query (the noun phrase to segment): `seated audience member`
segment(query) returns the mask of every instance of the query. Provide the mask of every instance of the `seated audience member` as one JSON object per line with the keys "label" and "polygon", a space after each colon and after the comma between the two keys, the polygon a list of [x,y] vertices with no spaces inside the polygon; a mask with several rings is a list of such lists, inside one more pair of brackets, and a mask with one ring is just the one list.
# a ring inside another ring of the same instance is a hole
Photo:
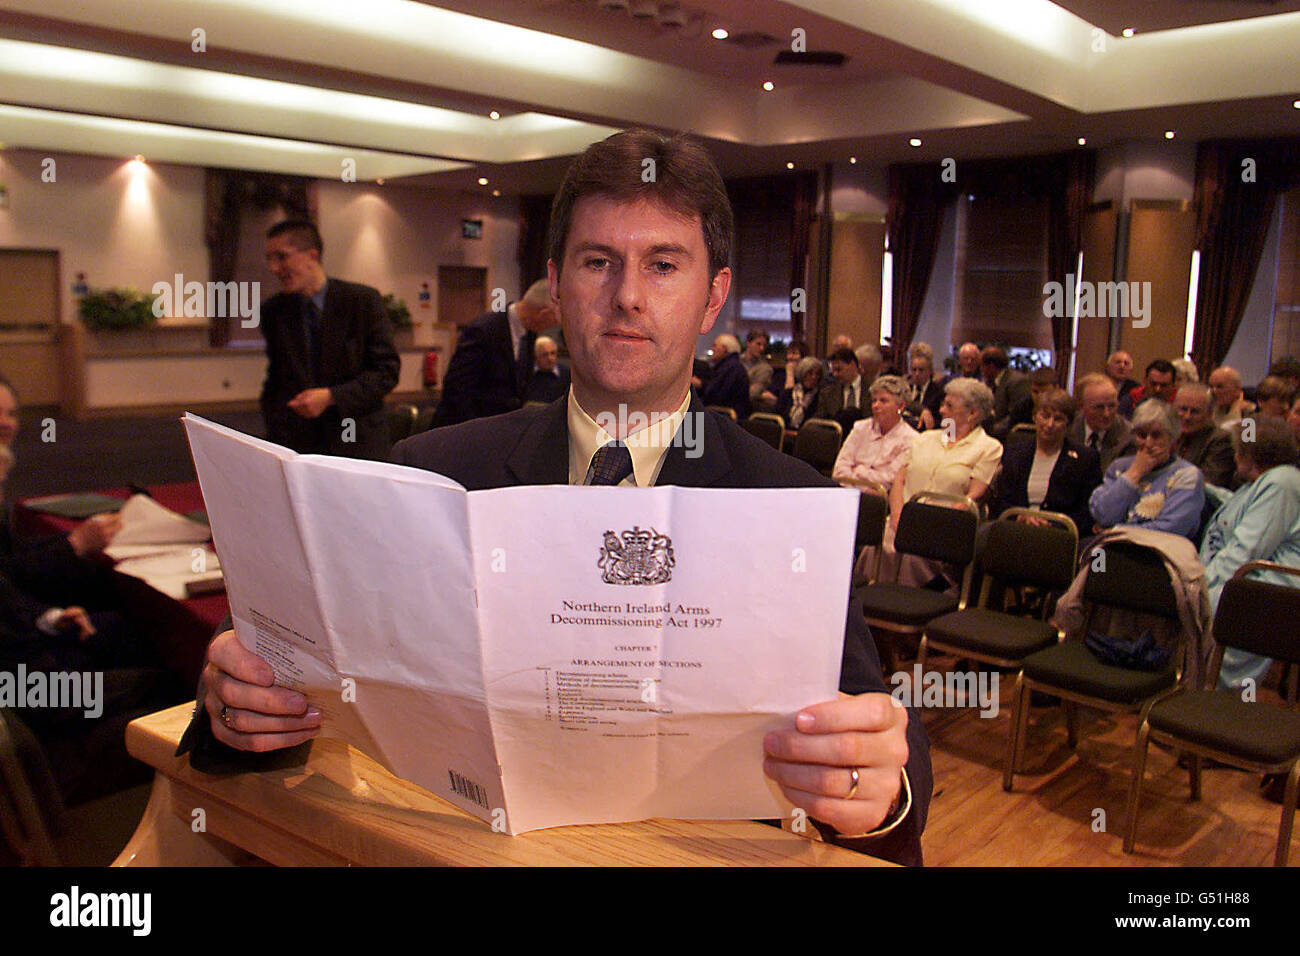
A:
{"label": "seated audience member", "polygon": [[[919,434],[913,442],[905,463],[896,476],[890,490],[890,516],[884,544],[883,578],[894,569],[886,563],[900,558],[893,550],[893,536],[904,504],[921,490],[968,497],[977,502],[984,497],[998,469],[1003,452],[1002,444],[986,434],[981,423],[992,414],[993,394],[983,382],[962,377],[947,383],[939,427]],[[898,581],[917,586],[925,585],[942,572],[942,566],[903,555]]]}
{"label": "seated audience member", "polygon": [[994,407],[991,417],[985,424],[985,429],[991,437],[1003,440],[1012,426],[1011,411],[1021,400],[1029,395],[1029,384],[1025,374],[1011,367],[1005,350],[996,346],[988,346],[980,353],[981,373],[985,383],[994,392]]}
{"label": "seated audience member", "polygon": [[786,347],[784,366],[774,368],[773,376],[767,387],[765,394],[770,396],[770,407],[775,407],[779,401],[782,391],[786,389],[788,384],[792,386],[796,380],[794,376],[796,367],[804,357],[810,355],[806,343],[800,339],[793,339]]}
{"label": "seated audience member", "polygon": [[534,367],[525,391],[525,401],[535,401],[549,403],[567,394],[570,382],[569,370],[558,360],[558,347],[555,341],[548,336],[539,336],[534,344]]}
{"label": "seated audience member", "polygon": [[829,359],[831,378],[823,386],[820,394],[815,417],[838,421],[847,433],[853,423],[865,415],[870,402],[861,376],[855,353],[848,348],[841,348],[832,353]]}
{"label": "seated audience member", "polygon": [[845,334],[839,334],[832,341],[828,355],[828,363],[830,356],[840,349],[846,349],[853,351],[854,347],[851,337]]}
{"label": "seated audience member", "polygon": [[933,349],[927,343],[917,342],[909,350],[909,371],[908,376],[910,387],[908,410],[918,423],[921,431],[936,427],[941,417],[939,412],[948,378],[935,372]]}
{"label": "seated audience member", "polygon": [[784,419],[788,428],[796,431],[808,419],[816,417],[815,413],[819,399],[824,371],[824,366],[820,360],[812,356],[806,356],[800,360],[787,380],[787,386],[783,388],[779,398],[776,410]]}
{"label": "seated audience member", "polygon": [[1035,441],[1012,443],[1003,453],[1000,470],[990,493],[990,518],[995,518],[1010,507],[1023,507],[1064,513],[1074,521],[1081,535],[1089,535],[1093,526],[1088,504],[1092,492],[1101,483],[1102,477],[1098,454],[1069,437],[1068,430],[1075,416],[1075,402],[1064,390],[1055,387],[1039,392],[1034,413]]}
{"label": "seated audience member", "polygon": [[1287,418],[1287,423],[1290,428],[1293,435],[1298,443],[1300,443],[1300,393],[1298,393],[1293,403]]}
{"label": "seated audience member", "polygon": [[765,410],[770,407],[763,397],[772,380],[774,372],[773,368],[766,358],[769,343],[768,334],[760,330],[750,330],[747,335],[745,348],[740,360],[749,378],[749,395],[751,410]]}
{"label": "seated audience member", "polygon": [[1261,380],[1255,391],[1255,400],[1258,416],[1285,419],[1289,412],[1296,391],[1290,384],[1288,380],[1280,376],[1270,375]]}
{"label": "seated audience member", "polygon": [[1290,356],[1284,356],[1271,364],[1267,375],[1284,379],[1293,393],[1300,392],[1300,359]]}
{"label": "seated audience member", "polygon": [[979,346],[973,342],[965,342],[957,349],[957,357],[958,377],[975,378],[981,378],[980,358],[981,354]]}
{"label": "seated audience member", "polygon": [[1194,363],[1189,358],[1181,358],[1170,361],[1175,369],[1175,390],[1186,384],[1199,382],[1199,373]]}
{"label": "seated audience member", "polygon": [[879,347],[868,343],[857,347],[854,352],[858,365],[859,372],[865,386],[869,387],[882,372],[884,364],[884,358]]}
{"label": "seated audience member", "polygon": [[1020,397],[1010,411],[1007,437],[1010,437],[1010,430],[1021,424],[1033,424],[1037,398],[1048,391],[1058,388],[1056,371],[1050,367],[1036,368],[1027,375],[1028,393]]}
{"label": "seated audience member", "polygon": [[750,413],[749,388],[749,379],[740,359],[740,348],[738,340],[733,335],[723,334],[716,337],[713,347],[709,374],[700,392],[701,399],[706,406],[718,406],[734,408],[738,421],[744,421]]}
{"label": "seated audience member", "polygon": [[[1243,564],[1257,559],[1300,568],[1300,470],[1295,466],[1298,444],[1286,425],[1276,419],[1254,418],[1254,436],[1244,436],[1242,426],[1234,426],[1231,432],[1238,473],[1244,483],[1215,513],[1207,525],[1200,550],[1211,607],[1215,610],[1224,585]],[[1272,661],[1234,649],[1226,649],[1220,677],[1220,688],[1239,691],[1248,677],[1259,687]],[[1289,575],[1255,572],[1250,576],[1288,586],[1300,586],[1300,579]]]}
{"label": "seated audience member", "polygon": [[1221,428],[1255,410],[1255,406],[1244,398],[1240,374],[1233,367],[1221,366],[1210,373],[1208,383],[1214,394],[1212,417],[1214,425]]}
{"label": "seated audience member", "polygon": [[1131,356],[1127,351],[1117,350],[1110,355],[1107,362],[1105,374],[1115,386],[1118,398],[1123,399],[1131,391],[1139,386],[1138,382],[1130,377],[1133,367],[1133,361]]}
{"label": "seated audience member", "polygon": [[905,459],[917,434],[901,417],[905,405],[906,385],[901,377],[886,375],[877,378],[869,387],[873,417],[857,422],[841,447],[832,471],[832,478],[843,483],[857,481],[874,481],[888,490]]}
{"label": "seated audience member", "polygon": [[1136,407],[1144,401],[1153,398],[1159,399],[1167,403],[1172,403],[1176,393],[1176,371],[1172,363],[1163,359],[1155,359],[1146,367],[1144,384],[1129,392],[1127,396],[1120,399],[1119,413],[1131,422]]}
{"label": "seated audience member", "polygon": [[1236,470],[1230,434],[1214,425],[1211,418],[1212,389],[1208,386],[1195,381],[1180,387],[1174,405],[1181,422],[1181,431],[1175,446],[1177,456],[1199,468],[1206,483],[1225,488],[1232,487]]}
{"label": "seated audience member", "polygon": [[1174,455],[1174,446],[1180,431],[1179,415],[1171,404],[1153,397],[1142,402],[1135,411],[1132,428],[1138,449],[1134,455],[1118,459],[1106,471],[1102,485],[1093,492],[1090,501],[1091,514],[1098,527],[1107,528],[1118,525],[1130,525],[1177,534],[1194,539],[1200,524],[1205,498],[1203,482],[1199,469]]}
{"label": "seated audience member", "polygon": [[1098,452],[1103,473],[1116,458],[1133,453],[1136,449],[1128,422],[1117,414],[1118,401],[1116,387],[1108,377],[1099,373],[1091,373],[1080,378],[1076,384],[1076,393],[1080,412],[1067,433],[1079,444]]}

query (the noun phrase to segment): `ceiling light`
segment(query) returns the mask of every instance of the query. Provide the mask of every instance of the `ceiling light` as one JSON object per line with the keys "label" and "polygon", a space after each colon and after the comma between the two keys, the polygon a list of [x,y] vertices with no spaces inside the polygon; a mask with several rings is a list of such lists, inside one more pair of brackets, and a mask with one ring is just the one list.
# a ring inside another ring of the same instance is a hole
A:
{"label": "ceiling light", "polygon": [[851,156],[850,159],[850,163],[852,164],[856,164],[857,162],[857,157],[855,156]]}
{"label": "ceiling light", "polygon": [[493,189],[492,192],[492,196],[496,197],[500,197],[501,193],[499,189]]}
{"label": "ceiling light", "polygon": [[141,154],[137,154],[132,158],[132,162],[143,165],[146,163],[145,157]]}
{"label": "ceiling light", "polygon": [[789,169],[793,170],[794,168],[794,163],[792,162],[787,162],[786,164],[786,168]]}
{"label": "ceiling light", "polygon": [[727,39],[729,35],[728,31],[724,28],[715,28],[712,32],[712,37],[719,40]]}
{"label": "ceiling light", "polygon": [[1175,132],[1172,130],[1168,130],[1164,132],[1164,137],[1171,140],[1171,139],[1175,138]]}
{"label": "ceiling light", "polygon": [[1300,110],[1300,100],[1297,100],[1293,102],[1293,108]]}
{"label": "ceiling light", "polygon": [[479,177],[477,181],[480,186],[484,186],[488,185],[489,181],[486,177]]}
{"label": "ceiling light", "polygon": [[1134,28],[1129,27],[1122,30],[1122,36],[1126,38],[1130,38],[1136,34]]}
{"label": "ceiling light", "polygon": [[1086,145],[1086,137],[1079,137],[1077,140],[1077,145],[1082,146]]}
{"label": "ceiling light", "polygon": [[490,120],[498,120],[502,117],[499,111],[493,110],[488,114]]}
{"label": "ceiling light", "polygon": [[909,145],[913,147],[920,147],[922,144],[922,140],[918,138],[911,138],[909,141]]}
{"label": "ceiling light", "polygon": [[763,89],[770,92],[770,91],[774,90],[774,84],[770,81],[765,81],[763,84]]}
{"label": "ceiling light", "polygon": [[384,178],[381,177],[376,180],[376,184],[380,186],[383,186],[385,182]]}

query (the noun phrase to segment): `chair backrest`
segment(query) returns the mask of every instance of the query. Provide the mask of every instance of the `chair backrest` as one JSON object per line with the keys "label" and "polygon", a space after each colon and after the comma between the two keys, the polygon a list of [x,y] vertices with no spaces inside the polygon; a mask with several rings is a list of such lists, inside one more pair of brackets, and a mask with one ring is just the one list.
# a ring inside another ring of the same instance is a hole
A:
{"label": "chair backrest", "polygon": [[865,547],[879,547],[882,543],[889,512],[889,503],[885,496],[870,492],[864,492],[859,495],[859,506],[855,550],[859,551]]}
{"label": "chair backrest", "polygon": [[805,421],[796,435],[794,455],[825,474],[829,475],[834,465],[843,437],[843,431],[839,423],[831,420],[814,418]]}
{"label": "chair backrest", "polygon": [[1107,543],[1088,552],[1083,559],[1090,568],[1085,583],[1083,597],[1088,602],[1164,617],[1179,623],[1178,603],[1169,573],[1159,552],[1152,548],[1131,543],[1115,541]]}
{"label": "chair backrest", "polygon": [[420,434],[431,429],[432,427],[436,406],[427,406],[419,411],[411,430],[411,435]]}
{"label": "chair backrest", "polygon": [[[1224,586],[1220,596],[1213,624],[1213,634],[1216,644],[1294,663],[1300,662],[1300,569],[1262,561],[1245,563]],[[1295,587],[1246,577],[1251,573],[1259,570],[1296,576]]]}
{"label": "chair backrest", "polygon": [[390,443],[395,443],[410,436],[419,412],[414,405],[403,403],[391,407],[387,413]]}
{"label": "chair backrest", "polygon": [[973,561],[978,521],[978,508],[969,498],[922,491],[913,496],[903,507],[895,534],[895,548],[898,552],[966,567]]}
{"label": "chair backrest", "polygon": [[735,409],[729,406],[710,405],[705,407],[711,411],[721,414],[728,417],[733,421],[737,421],[737,415]]}
{"label": "chair backrest", "polygon": [[[1050,512],[1036,512],[1029,509],[1010,508],[990,524],[981,552],[979,566],[985,575],[1005,585],[1037,587],[1050,592],[1062,592],[1070,587],[1076,572],[1077,534],[1074,523],[1068,516]],[[1019,521],[1021,513],[1046,519],[1050,523],[1045,527]]]}
{"label": "chair backrest", "polygon": [[754,412],[746,419],[742,426],[752,434],[771,445],[776,451],[782,451],[785,437],[785,421],[779,414],[760,412]]}

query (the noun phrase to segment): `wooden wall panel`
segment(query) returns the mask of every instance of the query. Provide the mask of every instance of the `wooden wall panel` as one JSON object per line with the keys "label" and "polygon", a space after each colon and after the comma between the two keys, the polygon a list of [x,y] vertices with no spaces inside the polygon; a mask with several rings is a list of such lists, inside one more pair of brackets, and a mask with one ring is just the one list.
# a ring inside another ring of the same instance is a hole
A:
{"label": "wooden wall panel", "polygon": [[856,345],[879,342],[882,295],[882,269],[885,233],[884,220],[859,217],[836,217],[832,227],[831,266],[827,315],[827,342],[832,341],[837,335],[848,334]]}
{"label": "wooden wall panel", "polygon": [[[1105,282],[1113,280],[1118,219],[1118,212],[1112,203],[1107,202],[1089,210],[1085,217],[1083,236],[1083,280],[1091,282]],[[1097,317],[1081,317],[1078,326],[1075,379],[1089,372],[1103,370],[1109,353],[1110,319]]]}
{"label": "wooden wall panel", "polygon": [[1127,282],[1150,283],[1149,326],[1135,329],[1132,317],[1121,322],[1119,345],[1131,353],[1134,363],[1134,377],[1141,379],[1143,370],[1150,361],[1159,358],[1170,360],[1183,356],[1191,259],[1194,243],[1195,215],[1190,202],[1183,201],[1134,200],[1130,206],[1130,226],[1126,275]]}

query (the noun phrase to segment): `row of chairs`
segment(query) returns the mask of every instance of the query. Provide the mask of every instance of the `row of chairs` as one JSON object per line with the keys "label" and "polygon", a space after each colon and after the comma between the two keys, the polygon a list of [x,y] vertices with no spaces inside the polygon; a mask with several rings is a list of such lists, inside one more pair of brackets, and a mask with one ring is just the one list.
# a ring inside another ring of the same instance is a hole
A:
{"label": "row of chairs", "polygon": [[[877,580],[879,563],[855,589],[889,670],[896,669],[891,633],[920,634],[918,665],[923,674],[928,654],[938,651],[1016,673],[1016,698],[1005,753],[1003,788],[1010,791],[1023,761],[1033,691],[1040,691],[1064,702],[1069,747],[1077,746],[1079,705],[1114,713],[1140,713],[1126,823],[1125,852],[1133,851],[1148,742],[1154,739],[1188,752],[1192,800],[1199,800],[1201,756],[1256,772],[1288,774],[1274,865],[1286,865],[1300,778],[1300,713],[1238,699],[1216,690],[1224,649],[1232,647],[1291,663],[1300,662],[1300,640],[1279,628],[1276,622],[1300,619],[1300,590],[1247,578],[1254,570],[1274,570],[1300,577],[1300,570],[1255,561],[1243,566],[1223,590],[1213,627],[1216,650],[1205,689],[1186,687],[1181,681],[1180,656],[1183,633],[1176,593],[1159,552],[1129,543],[1108,543],[1101,563],[1090,553],[1083,591],[1086,634],[1100,608],[1115,609],[1161,619],[1181,638],[1168,666],[1153,672],[1103,664],[1079,641],[1066,641],[1049,621],[1056,598],[1070,586],[1076,573],[1077,529],[1066,515],[1012,508],[989,525],[977,561],[983,576],[977,605],[966,606],[976,557],[978,512],[969,500],[922,492],[904,506],[895,535],[895,550],[962,568],[961,593],[953,595]],[[880,546],[888,507],[879,494],[861,495],[857,544]],[[1035,594],[1040,598],[1037,618],[1008,612],[995,606],[1008,594]],[[1017,520],[1024,514],[1045,520],[1041,526]]]}

